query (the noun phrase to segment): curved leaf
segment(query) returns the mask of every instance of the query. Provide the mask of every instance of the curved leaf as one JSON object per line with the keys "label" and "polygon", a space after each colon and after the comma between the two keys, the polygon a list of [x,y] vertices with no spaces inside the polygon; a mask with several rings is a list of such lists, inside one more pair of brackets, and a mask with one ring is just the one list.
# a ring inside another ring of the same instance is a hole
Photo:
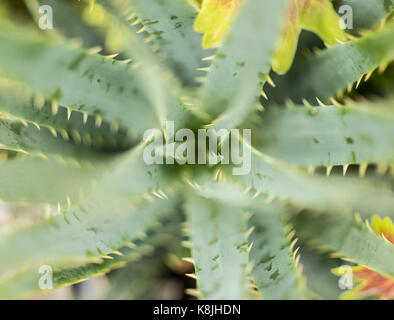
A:
{"label": "curved leaf", "polygon": [[64,159],[73,159],[83,161],[82,160],[99,162],[103,155],[94,152],[65,141],[61,138],[55,137],[54,133],[57,137],[57,132],[46,128],[38,129],[34,125],[25,124],[19,121],[0,119],[0,147],[5,150],[8,150],[47,157],[50,156],[55,156]]}
{"label": "curved leaf", "polygon": [[[0,256],[2,262],[0,268],[4,273],[16,273],[20,270],[36,268],[41,265],[49,265],[55,267],[69,268],[91,262],[98,262],[103,257],[124,246],[126,242],[145,236],[144,233],[156,226],[159,219],[168,215],[173,212],[173,202],[161,200],[151,203],[146,203],[139,207],[135,206],[129,201],[119,198],[111,198],[100,196],[96,194],[94,199],[88,199],[67,209],[52,217],[47,221],[24,230],[23,229],[0,240]],[[163,207],[163,202],[167,202],[168,206]]]}
{"label": "curved leaf", "polygon": [[100,170],[84,165],[72,160],[68,162],[61,160],[51,159],[47,160],[31,157],[12,159],[0,163],[0,174],[1,178],[0,191],[0,197],[3,201],[14,202],[22,201],[57,204],[59,202],[64,204],[70,201],[79,200],[81,194],[86,194],[90,191],[93,181],[99,176]]}
{"label": "curved leaf", "polygon": [[[201,121],[197,119],[194,106],[185,105],[187,99],[184,95],[179,83],[172,73],[162,61],[163,59],[156,51],[158,49],[148,43],[152,41],[152,37],[145,31],[146,27],[141,24],[141,20],[134,16],[133,9],[123,0],[117,1],[99,0],[100,4],[107,9],[109,18],[114,23],[116,23],[121,34],[126,40],[121,49],[125,54],[135,60],[137,67],[136,71],[139,81],[143,83],[144,92],[152,107],[158,120],[159,125],[151,128],[159,128],[166,129],[166,121],[174,121],[176,129],[187,127],[193,127],[199,125]],[[129,22],[134,19],[134,22]]]}
{"label": "curved leaf", "polygon": [[360,103],[353,105],[337,107],[331,106],[307,108],[303,107],[287,108],[272,108],[263,114],[263,124],[255,134],[261,145],[264,153],[289,163],[306,167],[329,166],[354,164],[375,163],[389,163],[394,162],[394,128],[392,124],[394,119],[394,103],[382,101],[368,104]]}
{"label": "curved leaf", "polygon": [[277,103],[284,103],[286,99],[290,99],[296,103],[301,103],[306,100],[313,105],[318,103],[317,98],[325,103],[331,98],[347,89],[355,83],[357,84],[363,76],[373,72],[378,67],[387,65],[390,61],[394,59],[394,46],[392,40],[394,36],[394,23],[388,23],[386,27],[380,31],[372,32],[359,39],[341,44],[301,58],[294,63],[294,68],[291,69],[287,75],[274,79],[277,86],[276,88],[267,90],[267,97]]}
{"label": "curved leaf", "polygon": [[120,150],[132,146],[134,141],[128,136],[127,131],[123,128],[119,128],[115,134],[115,128],[106,122],[98,123],[98,119],[83,112],[72,112],[72,109],[59,106],[57,114],[53,114],[51,103],[44,100],[40,101],[41,97],[33,97],[32,93],[28,90],[15,83],[0,84],[0,110],[5,114],[9,114],[25,122],[34,124],[37,128],[46,127],[52,132],[62,137],[66,140],[70,140],[97,148],[109,150]]}
{"label": "curved leaf", "polygon": [[297,265],[291,244],[292,238],[288,235],[289,229],[286,233],[286,225],[279,207],[264,204],[255,209],[255,213],[249,222],[249,226],[255,228],[249,238],[249,243],[253,244],[249,257],[253,266],[252,275],[261,294],[264,299],[276,300],[303,299],[303,287],[300,270],[297,270]]}
{"label": "curved leaf", "polygon": [[285,16],[286,0],[271,0],[267,1],[249,0],[244,5],[225,42],[216,54],[208,73],[202,96],[201,108],[207,113],[218,118],[213,122],[216,128],[233,128],[242,122],[259,104],[260,89],[267,80],[268,73],[270,72],[272,56],[280,30],[281,22]]}
{"label": "curved leaf", "polygon": [[354,28],[357,30],[374,27],[386,17],[393,12],[394,8],[394,0],[377,0],[373,1],[365,0],[338,0],[336,6],[338,9],[342,6],[346,5],[351,7],[352,9]]}
{"label": "curved leaf", "polygon": [[[178,223],[180,219],[171,215],[169,219],[160,220],[156,223],[165,223],[164,227],[148,234],[148,239],[140,240],[135,241],[113,253],[106,259],[99,263],[92,263],[67,269],[61,266],[53,269],[53,289],[69,285],[83,281],[95,276],[99,276],[107,273],[113,270],[126,267],[120,274],[128,275],[127,279],[133,278],[137,283],[124,282],[126,277],[118,277],[118,273],[113,280],[111,276],[111,284],[116,280],[121,280],[122,283],[115,282],[116,286],[111,285],[111,290],[109,294],[113,299],[115,295],[120,294],[119,287],[127,286],[128,292],[134,288],[132,292],[138,296],[138,292],[142,292],[148,288],[141,286],[147,282],[146,276],[152,276],[153,272],[157,273],[160,267],[159,263],[163,263],[161,259],[164,253],[160,248],[167,248],[173,246],[175,241],[178,240],[180,229]],[[8,299],[23,298],[30,297],[32,294],[44,291],[39,288],[39,280],[42,275],[38,269],[25,271],[0,282],[0,298]],[[145,276],[141,275],[141,267],[145,270],[149,269]]]}
{"label": "curved leaf", "polygon": [[6,29],[0,29],[0,69],[7,75],[15,78],[31,85],[34,91],[41,93],[53,103],[55,112],[58,104],[104,119],[118,127],[122,126],[130,130],[139,138],[147,128],[160,127],[154,112],[141,87],[140,80],[133,68],[125,64],[102,56],[91,54],[82,49],[72,49],[65,45],[51,42],[29,34],[24,34]]}

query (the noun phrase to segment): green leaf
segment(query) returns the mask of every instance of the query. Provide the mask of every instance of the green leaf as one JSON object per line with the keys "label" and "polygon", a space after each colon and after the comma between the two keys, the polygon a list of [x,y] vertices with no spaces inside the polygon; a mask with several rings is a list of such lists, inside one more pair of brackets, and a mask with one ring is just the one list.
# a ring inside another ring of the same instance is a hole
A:
{"label": "green leaf", "polygon": [[200,125],[201,121],[197,119],[194,113],[195,107],[186,105],[187,102],[184,93],[181,89],[180,85],[174,75],[162,61],[162,57],[157,53],[154,47],[146,43],[152,39],[150,35],[144,32],[145,26],[141,25],[141,20],[138,19],[130,24],[130,14],[133,13],[131,8],[127,11],[128,4],[124,2],[117,2],[105,0],[98,1],[109,13],[108,18],[112,21],[117,24],[120,33],[126,39],[121,51],[135,61],[138,67],[135,70],[138,76],[139,81],[143,84],[143,91],[148,99],[156,115],[159,125],[151,128],[159,128],[166,129],[166,121],[174,121],[176,130],[186,127],[194,127]]}
{"label": "green leaf", "polygon": [[0,199],[8,201],[26,201],[48,203],[53,203],[79,200],[81,195],[89,192],[93,183],[106,192],[115,196],[124,196],[138,201],[143,197],[150,202],[155,198],[163,199],[168,198],[167,194],[174,193],[173,189],[175,185],[174,174],[171,170],[165,170],[163,165],[147,165],[142,156],[146,142],[144,142],[129,151],[101,160],[97,159],[93,163],[85,160],[81,161],[56,156],[44,159],[31,157],[17,158],[0,163],[0,173],[3,178],[3,182],[0,186]]}
{"label": "green leaf", "polygon": [[291,236],[288,235],[289,231],[284,220],[280,207],[264,204],[260,206],[255,206],[254,214],[249,222],[249,226],[255,228],[249,238],[249,243],[253,245],[250,253],[249,258],[253,266],[252,275],[259,291],[263,298],[273,300],[303,299],[303,286],[300,272],[297,268],[293,248],[291,244]]}
{"label": "green leaf", "polygon": [[2,272],[14,274],[25,268],[33,269],[41,265],[49,265],[54,268],[58,267],[69,268],[91,262],[99,262],[101,258],[122,247],[126,242],[146,236],[145,232],[157,227],[157,221],[173,212],[173,201],[167,200],[158,200],[152,203],[148,202],[137,206],[127,199],[113,197],[109,198],[96,192],[95,196],[63,210],[58,214],[41,223],[26,229],[22,229],[0,240],[0,257],[2,262],[0,268]]}
{"label": "green leaf", "polygon": [[41,93],[49,100],[53,101],[55,114],[58,104],[71,108],[108,121],[116,127],[121,126],[131,130],[135,136],[140,137],[147,128],[159,127],[159,123],[152,108],[143,91],[140,81],[134,68],[124,63],[98,55],[91,54],[83,49],[73,49],[66,45],[48,41],[32,35],[28,32],[24,33],[11,31],[3,27],[0,31],[0,68],[6,75],[29,84],[35,92]]}
{"label": "green leaf", "polygon": [[47,160],[31,157],[12,159],[0,163],[0,174],[2,178],[2,182],[0,185],[0,197],[3,201],[14,202],[22,201],[57,204],[59,202],[64,204],[71,200],[72,201],[79,200],[81,195],[89,193],[93,182],[98,175],[102,171],[85,165],[72,160],[68,161],[51,159]]}
{"label": "green leaf", "polygon": [[108,150],[123,150],[124,148],[131,147],[134,141],[127,134],[127,129],[119,128],[115,134],[115,128],[106,122],[98,123],[95,117],[82,112],[72,112],[72,109],[59,106],[57,114],[53,115],[51,103],[45,100],[39,101],[42,97],[33,97],[32,93],[18,84],[12,82],[5,84],[0,84],[0,111],[7,115],[13,116],[18,118],[24,122],[31,123],[38,128],[44,127],[44,131],[46,131],[45,127],[65,140],[71,140],[78,144],[82,144],[96,148]]}
{"label": "green leaf", "polygon": [[[108,299],[146,299],[150,298],[149,293],[154,292],[154,288],[160,278],[166,270],[164,261],[169,252],[178,247],[179,242],[182,238],[180,220],[178,216],[174,218],[163,222],[163,226],[156,232],[149,236],[148,240],[142,242],[142,245],[146,243],[152,249],[151,252],[136,261],[132,261],[124,268],[109,275],[109,279],[111,286],[107,296]],[[138,242],[137,247],[138,250]]]}
{"label": "green leaf", "polygon": [[193,24],[198,11],[184,0],[177,0],[167,1],[153,0],[148,2],[144,0],[126,0],[134,9],[137,16],[146,30],[152,37],[155,44],[158,45],[160,51],[165,55],[165,59],[170,68],[182,81],[186,85],[196,85],[195,78],[201,76],[201,71],[196,70],[204,65],[201,59],[211,54],[211,51],[203,50],[201,47],[202,36],[193,30]]}
{"label": "green leaf", "polygon": [[240,207],[244,207],[248,206],[251,200],[250,195],[243,194],[244,188],[239,182],[233,179],[223,170],[219,167],[214,170],[207,170],[207,168],[201,168],[201,170],[195,169],[183,172],[183,179],[187,184],[193,188],[194,193],[203,198],[212,200],[225,205]]}
{"label": "green leaf", "polygon": [[302,213],[294,217],[294,224],[300,235],[305,240],[310,241],[313,246],[320,246],[352,261],[356,263],[364,265],[377,272],[394,278],[394,245],[384,239],[366,226],[360,219],[335,217],[325,214],[318,215],[309,213]]}
{"label": "green leaf", "polygon": [[[127,243],[128,245],[109,255],[108,258],[99,263],[91,263],[84,265],[71,268],[57,267],[52,270],[53,274],[53,290],[62,287],[83,281],[95,276],[99,276],[114,270],[127,267],[109,279],[116,285],[111,285],[110,297],[114,298],[121,294],[120,289],[137,295],[147,290],[149,283],[148,277],[158,273],[163,266],[162,258],[166,251],[162,248],[171,248],[179,238],[180,228],[179,226],[180,216],[170,216],[165,219],[157,221],[158,224],[164,223],[163,227],[148,234],[148,238]],[[0,298],[9,299],[28,298],[33,294],[44,291],[39,288],[39,281],[42,276],[38,271],[29,269],[4,280],[0,282]],[[146,270],[145,275],[137,272],[139,271]],[[156,281],[153,277],[151,281]],[[130,283],[132,277],[134,281]]]}
{"label": "green leaf", "polygon": [[147,142],[143,142],[131,150],[117,156],[110,165],[107,166],[107,172],[100,181],[100,185],[107,191],[115,195],[120,195],[127,198],[132,197],[140,198],[142,195],[146,200],[151,201],[155,198],[164,199],[168,198],[167,194],[174,194],[174,187],[176,186],[177,178],[176,172],[169,170],[163,165],[147,165],[142,155]]}
{"label": "green leaf", "polygon": [[355,83],[357,84],[364,76],[368,74],[367,78],[377,68],[385,66],[394,58],[394,45],[392,40],[394,36],[394,23],[388,23],[386,27],[381,31],[371,32],[359,39],[341,44],[301,58],[294,63],[294,68],[291,69],[287,75],[274,80],[277,86],[276,89],[270,89],[267,93],[269,99],[282,104],[286,99],[290,99],[296,103],[301,103],[306,100],[313,105],[317,104],[317,98],[325,103],[331,98],[343,92]]}
{"label": "green leaf", "polygon": [[262,1],[258,0],[248,0],[242,8],[238,18],[234,24],[231,31],[223,45],[216,54],[208,73],[202,96],[201,108],[207,113],[218,118],[213,121],[216,128],[233,128],[242,122],[259,104],[260,89],[265,82],[270,71],[272,54],[275,48],[277,39],[279,35],[281,23],[285,15],[287,1],[281,0]]}
{"label": "green leaf", "polygon": [[92,161],[99,162],[102,155],[98,154],[65,141],[61,137],[55,137],[54,134],[57,136],[56,132],[45,128],[39,129],[33,125],[14,120],[10,120],[0,119],[0,147],[5,150],[9,150],[46,157],[51,156],[59,157],[63,159]]}
{"label": "green leaf", "polygon": [[263,123],[255,134],[265,154],[279,159],[288,163],[308,167],[356,164],[373,163],[389,163],[394,162],[394,128],[392,124],[394,119],[393,102],[378,101],[374,103],[360,103],[339,107],[331,106],[307,108],[303,107],[285,108],[270,108],[269,111],[263,113]]}
{"label": "green leaf", "polygon": [[240,209],[219,204],[211,200],[204,199],[193,195],[189,195],[187,203],[185,204],[191,229],[191,240],[193,244],[192,251],[192,256],[195,262],[195,268],[197,279],[197,288],[199,292],[199,297],[203,299],[244,299],[246,296],[246,269],[248,261],[248,244],[246,234],[246,222],[245,213]]}
{"label": "green leaf", "polygon": [[319,210],[327,210],[328,207],[331,212],[341,215],[352,210],[359,212],[363,215],[367,216],[376,212],[389,216],[394,216],[391,208],[394,204],[394,194],[388,185],[375,180],[363,178],[341,178],[332,176],[328,177],[308,175],[305,170],[287,165],[254,149],[251,158],[251,169],[250,174],[238,177],[247,187],[247,191],[253,190],[255,198],[261,193],[273,198],[277,198],[289,201],[302,208],[307,208]]}

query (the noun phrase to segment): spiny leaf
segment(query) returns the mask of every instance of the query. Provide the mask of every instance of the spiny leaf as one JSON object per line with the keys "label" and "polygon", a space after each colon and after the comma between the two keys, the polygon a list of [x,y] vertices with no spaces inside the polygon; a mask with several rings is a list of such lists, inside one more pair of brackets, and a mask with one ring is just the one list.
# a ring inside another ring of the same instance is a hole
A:
{"label": "spiny leaf", "polygon": [[[27,268],[35,268],[44,264],[52,266],[53,268],[61,266],[66,268],[81,265],[90,262],[98,262],[102,256],[106,256],[122,247],[127,242],[145,236],[145,232],[153,228],[161,217],[171,214],[173,209],[173,202],[169,200],[158,200],[152,203],[146,203],[138,207],[134,205],[128,200],[122,198],[108,197],[96,193],[95,197],[74,205],[55,216],[50,217],[48,221],[33,226],[25,230],[20,230],[0,240],[1,271],[12,274]],[[168,206],[163,207],[164,201]]]}
{"label": "spiny leaf", "polygon": [[340,107],[330,106],[307,108],[303,107],[285,108],[287,109],[272,108],[263,114],[263,123],[255,135],[260,142],[264,153],[289,163],[309,167],[342,165],[372,163],[394,163],[394,128],[392,124],[394,119],[393,102],[378,101],[374,103],[360,103]]}
{"label": "spiny leaf", "polygon": [[26,33],[15,32],[4,28],[0,30],[0,69],[8,75],[31,85],[34,91],[41,93],[48,99],[56,103],[100,118],[132,130],[136,136],[140,137],[147,128],[153,128],[159,126],[153,110],[142,89],[140,81],[134,69],[123,63],[97,55],[89,54],[85,49],[73,49],[65,45],[54,43]]}
{"label": "spiny leaf", "polygon": [[348,218],[340,218],[325,214],[317,215],[305,213],[301,213],[294,218],[294,224],[302,237],[317,246],[323,246],[327,249],[336,253],[340,256],[349,259],[354,262],[364,265],[375,271],[394,278],[394,245],[384,239],[366,226],[360,219]]}
{"label": "spiny leaf", "polygon": [[349,85],[357,84],[366,75],[372,72],[377,68],[385,65],[391,61],[394,57],[394,46],[392,40],[394,36],[394,23],[388,23],[386,27],[380,31],[373,32],[359,39],[341,44],[301,58],[295,62],[294,68],[290,70],[288,74],[278,79],[274,79],[277,84],[277,88],[267,92],[268,97],[278,103],[283,103],[286,99],[290,99],[296,103],[302,103],[303,99],[307,101],[311,104],[316,104],[316,97],[324,103],[341,92],[347,89]]}
{"label": "spiny leaf", "polygon": [[[342,299],[359,299],[365,297],[373,296],[379,299],[394,299],[394,294],[393,290],[394,286],[394,278],[391,278],[374,271],[367,267],[362,265],[360,265],[351,267],[351,269],[344,270],[339,267],[332,270],[333,273],[338,276],[343,276],[350,271],[351,275],[358,285],[351,290],[344,292],[341,296]],[[379,236],[383,238],[386,242],[394,244],[394,225],[390,218],[387,217],[383,219],[376,215],[374,215],[371,220],[371,225],[366,221],[367,226],[371,232],[375,232]]]}
{"label": "spiny leaf", "polygon": [[[78,266],[71,268],[65,268],[61,266],[52,270],[53,274],[53,289],[69,285],[83,281],[95,276],[99,276],[107,273],[113,270],[127,266],[121,274],[125,273],[137,280],[141,275],[136,276],[136,271],[141,267],[146,269],[149,265],[155,272],[159,271],[159,263],[163,263],[161,259],[165,252],[162,248],[171,248],[179,235],[179,217],[172,216],[157,222],[166,224],[159,230],[155,230],[150,233],[147,239],[130,242],[126,246],[108,255],[113,259],[105,259],[99,263],[90,263],[82,266]],[[0,297],[10,299],[30,297],[32,294],[44,291],[39,288],[39,281],[42,276],[38,271],[29,269],[0,282]],[[120,285],[115,286],[111,285],[110,295],[121,294],[118,290]],[[132,287],[134,283],[126,282],[122,282],[123,286]],[[134,290],[134,293],[142,292],[148,288],[142,287],[138,290]],[[139,285],[145,284],[146,280],[144,277],[143,281],[138,281]],[[152,272],[148,272],[147,275],[152,275]],[[111,276],[111,284],[114,280]],[[115,279],[119,278],[116,274]]]}
{"label": "spiny leaf", "polygon": [[68,38],[75,38],[80,39],[86,48],[90,48],[104,44],[103,43],[103,38],[95,29],[84,22],[81,16],[81,7],[85,5],[83,2],[76,3],[75,1],[49,0],[24,0],[31,14],[37,23],[41,17],[39,14],[39,7],[45,5],[49,5],[52,9],[54,19],[53,20],[53,29],[49,30],[45,30],[55,33],[60,36],[64,36]]}
{"label": "spiny leaf", "polygon": [[184,96],[177,79],[175,78],[173,74],[165,65],[159,55],[155,53],[155,50],[142,39],[140,35],[144,33],[145,25],[139,30],[135,28],[141,23],[139,19],[130,24],[127,20],[133,11],[124,0],[109,1],[107,0],[100,0],[100,3],[110,12],[109,19],[118,23],[118,28],[123,37],[127,40],[123,45],[122,52],[133,59],[138,67],[135,72],[137,73],[139,80],[144,84],[143,91],[148,99],[155,113],[159,123],[158,128],[166,129],[166,120],[173,121],[177,129],[199,125],[201,123],[192,112],[191,108],[187,108],[183,100]]}
{"label": "spiny leaf", "polygon": [[247,254],[248,244],[246,236],[246,223],[245,214],[240,209],[218,204],[211,200],[207,200],[190,194],[185,205],[191,227],[191,240],[193,244],[192,255],[195,262],[195,270],[197,278],[197,288],[199,293],[199,297],[203,299],[244,299],[246,290],[245,286],[246,280],[246,267],[248,262]]}
{"label": "spiny leaf", "polygon": [[253,266],[252,275],[263,299],[301,299],[304,297],[303,292],[303,285],[300,272],[297,268],[293,252],[292,239],[288,237],[286,230],[286,225],[279,207],[272,205],[263,204],[260,206],[256,204],[253,217],[249,220],[249,227],[254,228],[249,238],[249,242],[252,246],[249,258]]}
{"label": "spiny leaf", "polygon": [[183,173],[183,179],[186,184],[193,188],[194,193],[203,198],[209,199],[225,205],[244,207],[248,206],[251,200],[252,200],[250,195],[244,194],[243,186],[238,181],[234,181],[226,172],[219,167],[217,170],[204,170],[192,169]]}
{"label": "spiny leaf", "polygon": [[167,170],[163,165],[147,165],[142,154],[147,142],[143,142],[131,150],[119,155],[114,158],[112,163],[107,166],[107,174],[103,175],[99,184],[109,192],[118,195],[122,195],[125,197],[135,197],[140,198],[142,195],[146,200],[151,201],[155,198],[164,199],[168,198],[166,193],[173,193],[173,188],[176,183],[175,175],[171,170]]}
{"label": "spiny leaf", "polygon": [[172,173],[167,171],[161,165],[147,165],[144,161],[142,155],[146,142],[141,144],[127,152],[94,162],[94,166],[88,161],[79,162],[74,159],[64,159],[60,157],[52,157],[48,159],[32,158],[13,159],[0,163],[0,170],[4,183],[0,185],[0,199],[8,201],[25,201],[49,203],[66,202],[67,196],[72,200],[79,200],[80,196],[89,192],[93,182],[102,190],[113,195],[123,195],[129,198],[139,200],[143,197],[150,202],[155,198],[164,199],[168,197],[166,193],[172,192],[174,182]]}
{"label": "spiny leaf", "polygon": [[217,118],[214,122],[216,128],[233,128],[242,122],[259,104],[259,93],[262,86],[268,79],[271,63],[272,53],[275,47],[280,28],[280,23],[284,16],[287,1],[283,0],[262,1],[258,0],[249,0],[244,5],[231,31],[223,45],[216,54],[209,71],[202,98],[201,107],[205,112]]}
{"label": "spiny leaf", "polygon": [[307,174],[305,170],[301,170],[296,167],[289,166],[254,149],[251,158],[251,170],[249,174],[244,176],[238,176],[247,187],[247,192],[251,190],[255,193],[255,197],[262,193],[272,198],[277,198],[289,201],[303,208],[312,208],[318,210],[326,210],[328,207],[331,212],[342,215],[351,210],[357,211],[364,215],[369,215],[376,211],[389,216],[393,214],[390,208],[394,205],[394,194],[388,185],[371,179],[361,178],[348,178],[313,176]]}
{"label": "spiny leaf", "polygon": [[20,119],[23,123],[31,123],[38,128],[48,128],[52,132],[66,140],[71,140],[78,144],[82,144],[105,150],[123,150],[124,148],[131,147],[134,141],[123,128],[119,128],[115,134],[113,125],[105,122],[101,123],[102,119],[94,117],[82,112],[73,112],[71,108],[66,108],[59,105],[56,116],[53,114],[52,103],[39,96],[34,97],[30,91],[15,83],[8,82],[0,84],[0,109],[5,115],[9,114]]}
{"label": "spiny leaf", "polygon": [[89,149],[85,149],[65,141],[61,137],[57,137],[57,132],[52,130],[53,128],[48,129],[44,127],[40,130],[32,124],[23,123],[16,120],[10,120],[0,119],[0,145],[2,149],[20,152],[44,157],[55,156],[67,159],[83,161],[82,160],[99,162],[101,157],[99,153],[89,152]]}
{"label": "spiny leaf", "polygon": [[155,250],[138,260],[130,262],[126,267],[111,274],[109,278],[111,287],[107,295],[107,299],[137,299],[148,298],[147,294],[153,289],[165,269],[164,261],[169,252],[175,249],[178,245],[181,238],[179,219],[174,219],[170,221],[171,225],[166,224],[151,236],[147,240],[148,245],[152,245]]}
{"label": "spiny leaf", "polygon": [[[289,2],[287,23],[283,29],[273,59],[273,67],[274,71],[280,74],[286,73],[290,67],[298,44],[298,39],[302,29],[311,31],[319,35],[327,45],[334,45],[341,41],[347,41],[346,33],[341,29],[340,23],[340,19],[329,0],[291,0]],[[244,1],[238,0],[207,0],[203,2],[201,11],[196,19],[195,28],[197,32],[204,32],[203,47],[208,48],[218,46],[222,43],[228,34],[237,14],[241,11]]]}
{"label": "spiny leaf", "polygon": [[194,32],[193,27],[194,20],[197,14],[197,10],[183,0],[164,1],[154,0],[148,2],[144,0],[125,0],[134,8],[137,15],[134,19],[140,19],[141,23],[153,39],[153,42],[159,47],[159,51],[165,55],[165,59],[170,68],[182,81],[186,85],[196,85],[195,78],[201,76],[201,71],[196,69],[204,66],[201,59],[211,54],[211,51],[201,49],[201,35]]}

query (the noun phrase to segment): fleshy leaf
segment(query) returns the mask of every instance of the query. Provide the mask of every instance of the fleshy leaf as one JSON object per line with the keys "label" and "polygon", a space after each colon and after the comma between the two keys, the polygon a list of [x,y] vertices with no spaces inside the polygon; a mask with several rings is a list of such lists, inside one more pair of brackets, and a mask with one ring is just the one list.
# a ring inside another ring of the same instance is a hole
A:
{"label": "fleshy leaf", "polygon": [[196,85],[195,78],[201,76],[201,72],[198,68],[203,67],[205,63],[200,60],[206,56],[212,54],[212,51],[202,50],[201,45],[202,35],[193,31],[193,25],[198,11],[184,0],[177,0],[167,1],[153,0],[149,1],[143,0],[126,0],[135,11],[146,31],[153,39],[153,43],[158,46],[160,51],[164,54],[166,63],[176,76],[186,85]]}
{"label": "fleshy leaf", "polygon": [[243,5],[238,18],[225,41],[214,57],[202,93],[201,110],[216,118],[212,123],[216,129],[237,127],[250,113],[260,106],[259,98],[261,88],[266,81],[270,81],[269,75],[272,55],[280,32],[281,22],[285,18],[287,0],[272,0],[268,1],[250,0]]}
{"label": "fleshy leaf", "polygon": [[383,182],[371,179],[361,178],[345,178],[332,176],[328,177],[307,174],[307,170],[292,166],[287,165],[258,151],[253,149],[251,160],[251,170],[249,174],[238,177],[246,185],[249,192],[252,188],[256,192],[255,197],[262,193],[272,198],[286,199],[301,207],[316,210],[327,210],[327,207],[332,212],[342,215],[350,208],[359,212],[362,216],[367,216],[374,212],[379,212],[388,216],[392,216],[391,206],[394,205],[394,195],[390,186]]}
{"label": "fleshy leaf", "polygon": [[[154,276],[161,272],[163,256],[168,250],[172,249],[181,237],[180,225],[181,217],[176,215],[171,216],[157,221],[158,225],[162,222],[163,226],[159,229],[150,230],[148,239],[134,239],[125,246],[109,254],[109,256],[100,263],[90,263],[85,265],[69,268],[61,267],[63,266],[53,268],[53,289],[84,281],[92,277],[103,275],[113,270],[125,267],[123,270],[119,270],[119,274],[115,274],[115,279],[111,278],[111,288],[108,299],[123,298],[126,290],[130,299],[132,297],[137,298],[148,290],[151,284],[158,280]],[[0,299],[12,299],[29,298],[32,294],[36,294],[43,291],[38,286],[41,274],[34,270],[29,269],[8,278],[0,282]]]}
{"label": "fleshy leaf", "polygon": [[339,165],[346,166],[350,164],[363,164],[367,163],[384,164],[394,162],[394,128],[392,124],[394,117],[393,104],[388,101],[377,101],[373,103],[357,103],[353,105],[336,107],[337,106],[327,106],[308,108],[303,107],[285,108],[270,108],[262,114],[263,123],[257,130],[255,135],[260,141],[263,153],[277,158],[288,163],[312,168],[320,166],[326,167]]}
{"label": "fleshy leaf", "polygon": [[203,299],[244,299],[246,296],[246,268],[248,261],[248,253],[247,255],[248,244],[246,234],[247,224],[244,212],[238,208],[231,207],[220,204],[213,201],[190,195],[186,204],[186,209],[191,227],[191,239],[193,244],[192,255],[195,262],[195,266],[197,281],[198,296]]}
{"label": "fleshy leaf", "polygon": [[249,226],[254,228],[254,230],[249,238],[249,242],[253,244],[249,257],[253,265],[252,275],[261,294],[264,299],[303,299],[303,282],[301,278],[301,273],[297,266],[297,261],[293,250],[292,237],[288,235],[290,230],[286,229],[286,222],[280,212],[282,208],[272,205],[263,204],[254,210],[254,215],[249,222]]}
{"label": "fleshy leaf", "polygon": [[301,103],[307,101],[314,106],[317,102],[316,98],[320,99],[323,103],[327,103],[330,99],[338,95],[342,95],[345,90],[351,91],[353,87],[357,88],[365,75],[364,80],[368,80],[377,67],[383,71],[394,56],[394,42],[392,41],[394,34],[394,23],[387,23],[383,30],[372,31],[360,38],[322,50],[314,54],[308,54],[298,58],[293,68],[284,76],[273,78],[276,84],[276,88],[267,88],[267,95],[271,102],[282,103],[289,99],[296,103]]}

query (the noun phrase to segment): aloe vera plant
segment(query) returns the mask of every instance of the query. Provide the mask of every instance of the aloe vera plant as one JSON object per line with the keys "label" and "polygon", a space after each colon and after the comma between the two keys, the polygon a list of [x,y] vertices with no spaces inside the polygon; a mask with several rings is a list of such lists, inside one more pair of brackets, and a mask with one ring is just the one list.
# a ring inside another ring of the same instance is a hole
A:
{"label": "aloe vera plant", "polygon": [[[394,298],[394,234],[393,215],[394,111],[392,62],[394,58],[393,1],[376,0],[371,11],[371,1],[265,0],[104,0],[88,1],[26,0],[23,9],[31,15],[31,20],[19,20],[5,2],[1,5],[0,52],[0,198],[10,209],[0,214],[0,298],[28,298],[42,292],[42,267],[49,267],[53,289],[67,286],[107,273],[112,285],[107,298],[142,298],[169,267],[196,280],[196,286],[186,289],[187,294],[203,299],[281,299]],[[145,130],[158,129],[167,140],[166,131],[169,120],[175,124],[175,129],[252,129],[252,142],[247,147],[251,155],[251,171],[238,176],[232,174],[233,165],[217,164],[147,164],[142,154],[153,138],[144,139]],[[354,30],[342,30],[337,10],[342,5],[354,6]],[[39,30],[35,24],[41,18],[39,8],[45,4],[53,9],[53,29]],[[302,49],[310,47],[308,41],[319,45],[321,49],[305,54]],[[14,206],[26,208],[17,214]]]}

